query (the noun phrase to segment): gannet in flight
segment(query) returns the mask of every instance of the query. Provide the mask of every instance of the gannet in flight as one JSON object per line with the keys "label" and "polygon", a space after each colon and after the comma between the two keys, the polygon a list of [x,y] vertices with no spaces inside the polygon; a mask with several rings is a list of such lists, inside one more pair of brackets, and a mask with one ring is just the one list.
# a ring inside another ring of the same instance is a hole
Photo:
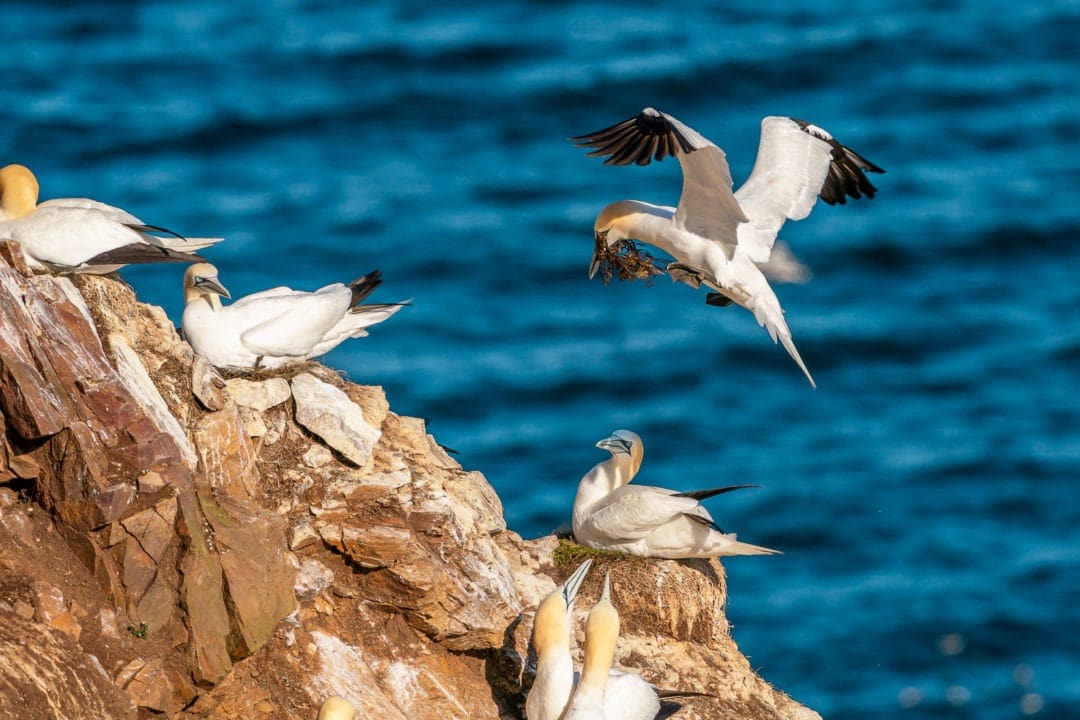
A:
{"label": "gannet in flight", "polygon": [[643,457],[643,444],[640,437],[631,431],[617,430],[609,437],[598,442],[597,447],[608,450],[613,456],[592,468],[580,481],[573,508],[573,533],[577,542],[590,547],[611,549],[641,556],[673,559],[738,555],[779,554],[778,551],[737,541],[736,535],[723,533],[699,500],[752,485],[738,485],[699,491],[682,492],[656,487],[629,484],[639,470]]}
{"label": "gannet in flight", "polygon": [[[11,164],[0,169],[0,238],[19,241],[30,268],[37,271],[103,274],[132,263],[183,262],[200,262],[202,258],[191,253],[219,242],[222,238],[185,238],[162,228],[148,225],[124,210],[88,198],[60,198],[38,203],[39,185],[33,173],[23,165]],[[168,234],[176,237],[159,237],[151,233]]]}
{"label": "gannet in flight", "polygon": [[[819,195],[829,204],[846,203],[846,196],[872,198],[877,190],[863,173],[885,171],[838,142],[824,129],[803,121],[785,117],[764,117],[758,153],[753,172],[735,193],[725,153],[713,143],[672,116],[647,107],[640,114],[608,128],[572,139],[582,146],[593,148],[589,156],[606,156],[605,165],[647,164],[673,154],[679,161],[683,172],[683,188],[678,207],[662,206],[635,200],[622,200],[603,208],[593,225],[597,248],[614,248],[635,239],[662,249],[676,260],[665,268],[672,277],[697,289],[703,284],[714,291],[707,295],[706,303],[723,306],[734,302],[750,310],[775,341],[781,342],[814,387],[814,382],[794,344],[779,301],[757,264],[767,262],[779,229],[787,219],[798,220],[808,216]],[[595,251],[589,275],[593,276],[603,260]]]}
{"label": "gannet in flight", "polygon": [[355,720],[357,716],[357,712],[355,706],[348,700],[340,696],[330,696],[322,705],[317,716],[317,720]]}
{"label": "gannet in flight", "polygon": [[377,270],[346,285],[337,282],[313,292],[296,291],[286,287],[278,287],[246,296],[226,306],[221,304],[221,297],[230,298],[229,291],[218,281],[218,270],[207,262],[190,266],[184,276],[185,308],[182,317],[183,334],[196,353],[215,366],[230,369],[274,369],[325,354],[348,338],[367,336],[366,328],[387,319],[409,302],[366,305],[359,304],[381,283],[381,273]]}

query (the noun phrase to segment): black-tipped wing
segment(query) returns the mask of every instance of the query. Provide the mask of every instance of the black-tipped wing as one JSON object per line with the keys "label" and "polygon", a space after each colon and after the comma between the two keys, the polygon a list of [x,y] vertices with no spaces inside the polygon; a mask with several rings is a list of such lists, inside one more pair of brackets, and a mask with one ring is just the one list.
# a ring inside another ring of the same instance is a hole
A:
{"label": "black-tipped wing", "polygon": [[836,140],[831,134],[819,127],[805,121],[793,118],[791,119],[805,132],[828,143],[831,149],[832,160],[830,164],[828,174],[820,192],[821,197],[827,204],[845,204],[848,196],[855,199],[865,196],[872,199],[877,191],[864,172],[885,173],[883,169]]}
{"label": "black-tipped wing", "polygon": [[195,254],[176,251],[165,247],[143,243],[132,243],[105,252],[86,260],[84,264],[88,266],[138,264],[166,262],[185,262],[190,263],[205,262],[204,258]]}
{"label": "black-tipped wing", "polygon": [[678,159],[683,171],[683,188],[674,221],[688,231],[717,242],[732,256],[737,242],[736,229],[746,218],[732,192],[732,180],[724,152],[713,143],[674,117],[653,108],[646,108],[636,116],[600,131],[570,139],[580,146],[593,148],[589,155],[606,157],[605,165],[646,165],[654,159],[661,160],[670,155]]}
{"label": "black-tipped wing", "polygon": [[863,173],[863,169],[873,172],[882,172],[879,168],[839,143],[821,128],[802,121],[780,116],[763,118],[757,156],[751,175],[734,194],[750,222],[738,227],[738,247],[757,263],[768,262],[778,231],[787,220],[801,220],[811,212],[819,196],[827,203],[845,203],[845,195],[871,197],[876,190]]}
{"label": "black-tipped wing", "polygon": [[382,282],[380,270],[376,269],[363,277],[355,280],[348,284],[352,294],[350,302],[350,307],[355,307],[370,295]]}
{"label": "black-tipped wing", "polygon": [[741,489],[754,488],[759,488],[759,485],[751,484],[742,484],[738,485],[728,486],[701,490],[676,493],[676,497],[682,497],[691,498],[698,501],[729,492]]}
{"label": "black-tipped wing", "polygon": [[[680,123],[671,123],[672,118],[652,108],[647,108],[637,115],[607,128],[586,135],[570,138],[579,146],[593,148],[587,155],[606,157],[605,165],[648,165],[653,159],[660,161],[669,156],[676,156],[681,153],[689,153],[699,148],[683,130]],[[696,133],[692,133],[699,140],[704,140]]]}

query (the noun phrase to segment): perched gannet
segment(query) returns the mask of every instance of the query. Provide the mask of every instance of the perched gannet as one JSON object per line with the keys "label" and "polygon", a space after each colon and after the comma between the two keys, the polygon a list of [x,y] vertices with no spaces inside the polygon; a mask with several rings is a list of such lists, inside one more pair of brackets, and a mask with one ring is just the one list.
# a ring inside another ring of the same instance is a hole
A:
{"label": "perched gannet", "polygon": [[[183,262],[199,262],[203,258],[190,253],[219,242],[221,238],[185,238],[162,228],[148,225],[124,210],[88,198],[59,198],[38,204],[39,185],[32,172],[22,165],[13,164],[0,168],[0,238],[19,241],[30,268],[39,271],[103,274],[132,263]],[[152,233],[165,233],[176,237],[158,237]]]}
{"label": "perched gannet", "polygon": [[355,720],[357,716],[357,712],[354,705],[348,700],[339,696],[330,696],[322,705],[317,716],[317,720]]}
{"label": "perched gannet", "polygon": [[286,287],[278,287],[246,296],[226,306],[221,304],[221,297],[230,298],[229,291],[219,282],[217,269],[207,262],[190,266],[184,276],[185,308],[182,317],[183,334],[196,353],[217,367],[233,369],[272,369],[323,355],[348,338],[367,336],[366,328],[387,319],[407,303],[364,305],[359,304],[381,283],[381,273],[377,270],[346,285],[337,282],[313,292],[296,291]]}
{"label": "perched gannet", "polygon": [[[732,193],[732,180],[724,151],[673,116],[648,107],[638,115],[606,129],[571,139],[594,150],[589,155],[607,156],[606,165],[644,164],[672,155],[678,158],[683,172],[683,191],[677,208],[628,199],[605,206],[593,224],[597,248],[612,247],[637,239],[667,252],[676,260],[666,267],[672,278],[698,288],[703,284],[715,291],[707,295],[706,303],[721,306],[735,302],[751,311],[775,341],[780,341],[814,386],[812,378],[794,344],[779,301],[757,264],[767,262],[779,229],[787,219],[798,220],[808,216],[819,194],[829,204],[846,202],[845,196],[873,198],[876,190],[863,172],[885,172],[834,139],[827,131],[803,121],[785,117],[766,117],[762,122],[759,152],[752,173],[737,192]],[[593,277],[602,260],[595,251],[589,275]]]}
{"label": "perched gannet", "polygon": [[590,611],[586,623],[583,669],[563,720],[642,720],[654,718],[661,708],[654,692],[651,705],[644,708],[627,707],[627,703],[621,701],[618,708],[608,708],[607,697],[616,695],[615,687],[608,688],[614,654],[620,628],[620,617],[610,599],[610,574],[605,574],[602,595]]}
{"label": "perched gannet", "polygon": [[611,549],[641,556],[672,559],[737,555],[780,554],[774,550],[737,541],[736,535],[723,533],[699,500],[734,490],[754,486],[740,485],[698,491],[682,492],[656,487],[629,484],[640,468],[643,457],[643,444],[640,437],[631,431],[617,430],[609,437],[598,442],[597,447],[608,450],[613,456],[592,468],[580,481],[574,504],[572,524],[576,541],[589,547]]}
{"label": "perched gannet", "polygon": [[574,669],[570,650],[571,618],[574,601],[592,563],[592,559],[587,559],[567,578],[565,582],[545,597],[538,607],[534,617],[532,639],[537,655],[537,666],[535,679],[527,697],[525,707],[527,720],[559,720],[572,694],[574,683]]}

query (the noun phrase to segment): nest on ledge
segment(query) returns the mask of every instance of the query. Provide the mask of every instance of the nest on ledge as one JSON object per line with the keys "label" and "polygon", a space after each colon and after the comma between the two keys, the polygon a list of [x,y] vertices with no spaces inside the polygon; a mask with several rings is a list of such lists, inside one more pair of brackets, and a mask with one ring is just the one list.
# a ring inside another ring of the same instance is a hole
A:
{"label": "nest on ledge", "polygon": [[594,261],[598,263],[605,284],[609,283],[613,276],[617,276],[620,281],[643,279],[651,283],[652,277],[663,274],[664,270],[658,266],[658,260],[642,249],[633,241],[628,239],[609,244],[601,238],[596,238],[594,252]]}

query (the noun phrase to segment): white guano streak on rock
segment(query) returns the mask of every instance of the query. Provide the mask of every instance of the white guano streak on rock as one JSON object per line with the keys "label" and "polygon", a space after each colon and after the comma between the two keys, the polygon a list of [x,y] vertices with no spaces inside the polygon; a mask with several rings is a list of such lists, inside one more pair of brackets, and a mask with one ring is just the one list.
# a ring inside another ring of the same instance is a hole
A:
{"label": "white guano streak on rock", "polygon": [[394,700],[382,692],[376,677],[359,649],[346,644],[340,638],[316,630],[311,633],[320,655],[320,668],[309,676],[307,688],[309,694],[318,704],[331,695],[341,695],[355,704],[360,713],[360,717],[370,717],[382,720],[408,720],[407,716]]}
{"label": "white guano streak on rock", "polygon": [[121,333],[111,333],[109,337],[109,342],[119,378],[125,387],[153,420],[156,426],[175,440],[181,452],[184,461],[190,469],[195,469],[198,457],[196,452],[179,423],[172,414],[138,356]]}
{"label": "white guano streak on rock", "polygon": [[331,447],[357,466],[364,467],[370,462],[373,450],[382,433],[365,420],[361,408],[339,389],[318,379],[309,373],[302,373],[293,378],[291,385],[296,407],[296,421],[319,437]]}

